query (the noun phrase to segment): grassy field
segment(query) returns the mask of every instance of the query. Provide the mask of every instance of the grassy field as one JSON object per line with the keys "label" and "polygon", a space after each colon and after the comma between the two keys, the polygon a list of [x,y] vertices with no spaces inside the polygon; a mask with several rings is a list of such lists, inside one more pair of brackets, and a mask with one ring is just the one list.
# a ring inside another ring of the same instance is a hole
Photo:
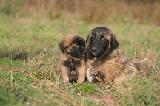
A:
{"label": "grassy field", "polygon": [[[103,23],[102,25],[94,24],[88,24],[78,18],[80,17],[69,16],[62,18],[53,20],[49,20],[44,18],[35,17],[29,18],[24,17],[18,18],[2,14],[0,14],[0,86],[0,106],[20,106],[24,105],[35,106],[81,106],[101,106],[105,105],[112,106],[110,105],[135,106],[156,106],[160,105],[160,77],[159,79],[160,72],[159,68],[160,64],[160,44],[159,46],[160,38],[160,27],[152,25],[148,25],[140,24],[132,20],[127,23]],[[75,84],[63,84],[60,78],[59,72],[60,66],[59,55],[60,57],[60,51],[58,47],[58,44],[63,37],[71,33],[77,33],[85,38],[91,29],[96,26],[106,26],[112,29],[115,34],[120,42],[120,48],[128,57],[132,58],[136,58],[143,59],[147,60],[147,66],[149,70],[150,70],[148,76],[138,75],[130,81],[125,83],[119,88],[114,87],[114,85],[103,85],[91,83]],[[23,54],[23,55],[20,61],[16,54]],[[27,60],[23,60],[23,56],[28,58]]]}

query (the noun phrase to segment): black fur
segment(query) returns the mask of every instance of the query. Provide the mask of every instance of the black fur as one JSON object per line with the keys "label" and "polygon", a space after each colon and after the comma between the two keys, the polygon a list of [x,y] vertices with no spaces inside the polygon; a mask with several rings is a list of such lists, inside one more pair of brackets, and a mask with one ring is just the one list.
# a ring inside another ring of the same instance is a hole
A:
{"label": "black fur", "polygon": [[92,59],[92,58],[96,57],[96,58],[101,60],[106,58],[112,51],[118,47],[119,47],[119,42],[116,40],[115,35],[112,34],[110,29],[109,29],[105,27],[98,27],[94,28],[88,36],[87,41],[86,39],[87,49],[87,57],[88,59]]}
{"label": "black fur", "polygon": [[64,61],[63,65],[64,63],[64,66],[68,67],[68,71],[69,81],[70,82],[72,83],[77,82],[78,78],[78,74],[80,74],[76,71],[78,66],[80,65],[80,60],[71,59],[69,60]]}
{"label": "black fur", "polygon": [[77,35],[78,36],[76,36],[73,38],[73,42],[77,44],[78,45],[83,46],[81,47],[85,47],[85,40],[81,37]]}
{"label": "black fur", "polygon": [[71,50],[70,55],[77,58],[84,58],[85,45],[85,41],[82,37],[78,36],[75,36],[73,40],[73,42],[77,45],[73,46],[73,48]]}
{"label": "black fur", "polygon": [[76,67],[80,65],[80,60],[71,59],[69,60],[64,61],[63,65],[64,63],[64,67],[65,66],[69,68],[71,70],[76,70],[78,68]]}

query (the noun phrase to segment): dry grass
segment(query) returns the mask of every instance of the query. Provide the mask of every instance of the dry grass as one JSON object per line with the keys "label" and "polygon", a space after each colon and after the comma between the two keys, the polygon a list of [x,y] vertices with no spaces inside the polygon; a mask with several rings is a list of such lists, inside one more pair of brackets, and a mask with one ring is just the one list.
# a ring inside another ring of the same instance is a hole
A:
{"label": "dry grass", "polygon": [[[149,3],[145,0],[139,1],[140,0],[125,2],[123,0],[117,1],[101,0],[85,0],[85,2],[80,0],[70,0],[70,3],[65,0],[0,0],[1,4],[0,11],[0,36],[1,40],[0,47],[0,83],[3,87],[0,87],[0,105],[31,105],[35,106],[48,105],[71,105],[75,106],[79,105],[84,106],[96,106],[108,104],[109,105],[130,105],[134,106],[153,105],[159,105],[160,79],[159,77],[160,73],[159,69],[160,63],[159,61],[160,57],[159,35],[160,31],[160,27],[150,24],[152,23],[158,25],[159,19],[159,2],[155,2]],[[139,59],[146,62],[146,65],[149,71],[148,76],[138,75],[130,81],[126,82],[117,88],[113,85],[104,85],[91,83],[75,84],[63,84],[59,73],[60,65],[59,56],[60,50],[59,52],[58,44],[62,38],[64,36],[70,33],[78,33],[85,38],[91,29],[98,25],[110,27],[116,35],[118,40],[120,41],[120,47],[127,56],[135,59]],[[28,59],[24,60],[13,60],[12,56],[23,53],[26,50]],[[140,24],[138,23],[150,23],[148,24]]]}

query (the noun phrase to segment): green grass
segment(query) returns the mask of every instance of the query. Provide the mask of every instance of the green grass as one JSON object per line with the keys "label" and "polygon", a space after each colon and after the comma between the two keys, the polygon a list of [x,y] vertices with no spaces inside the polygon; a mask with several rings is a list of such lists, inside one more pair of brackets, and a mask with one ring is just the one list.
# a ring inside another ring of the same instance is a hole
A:
{"label": "green grass", "polygon": [[[89,97],[94,96],[98,98],[98,96],[103,95],[111,95],[117,103],[123,106],[134,106],[139,105],[156,106],[160,105],[159,98],[160,86],[159,82],[160,82],[158,65],[159,63],[160,47],[159,43],[160,39],[160,27],[152,25],[145,25],[139,24],[133,21],[126,23],[105,23],[100,26],[107,26],[113,30],[117,37],[120,42],[120,47],[125,54],[132,58],[134,57],[145,58],[150,59],[150,66],[152,70],[148,77],[137,76],[130,81],[125,83],[122,90],[119,90],[113,87],[103,87],[97,84],[90,83],[76,84],[63,84],[60,78],[59,71],[60,67],[60,63],[59,59],[60,53],[58,46],[58,44],[63,37],[71,33],[77,33],[82,35],[85,39],[92,27],[99,26],[95,24],[89,24],[85,23],[76,17],[67,17],[55,20],[44,19],[32,17],[32,18],[23,17],[19,18],[14,18],[0,13],[0,37],[1,41],[0,46],[0,85],[2,85],[0,88],[0,105],[4,105],[8,106],[19,105],[19,106],[26,105],[34,105],[40,106],[47,105],[56,105],[63,106],[64,104],[70,106],[77,106],[81,105],[88,106],[99,106],[105,104],[94,100]],[[16,50],[24,50],[29,52],[29,60],[25,61],[21,60],[11,60],[10,54]],[[124,92],[128,90],[128,89],[132,89],[128,92]],[[152,68],[157,67],[154,69]]]}
{"label": "green grass", "polygon": [[153,75],[155,76],[151,75],[153,76],[149,76],[149,78],[145,78],[140,76],[138,76],[131,81],[131,89],[132,89],[130,93],[127,93],[127,92],[123,94],[122,105],[135,106],[158,106],[159,104],[159,99],[158,99],[160,96],[158,92],[159,92],[160,89],[159,82],[160,84],[159,79],[159,75]]}

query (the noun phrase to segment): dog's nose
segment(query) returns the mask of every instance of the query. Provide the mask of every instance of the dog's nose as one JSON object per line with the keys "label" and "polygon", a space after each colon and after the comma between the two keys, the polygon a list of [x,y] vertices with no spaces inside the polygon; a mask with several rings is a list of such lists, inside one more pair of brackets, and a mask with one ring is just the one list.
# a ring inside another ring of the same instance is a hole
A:
{"label": "dog's nose", "polygon": [[69,53],[72,51],[68,50],[65,52],[69,54]]}
{"label": "dog's nose", "polygon": [[69,51],[65,52],[69,54],[70,52]]}
{"label": "dog's nose", "polygon": [[94,46],[92,49],[93,52],[96,52],[97,50],[96,46],[95,48]]}

